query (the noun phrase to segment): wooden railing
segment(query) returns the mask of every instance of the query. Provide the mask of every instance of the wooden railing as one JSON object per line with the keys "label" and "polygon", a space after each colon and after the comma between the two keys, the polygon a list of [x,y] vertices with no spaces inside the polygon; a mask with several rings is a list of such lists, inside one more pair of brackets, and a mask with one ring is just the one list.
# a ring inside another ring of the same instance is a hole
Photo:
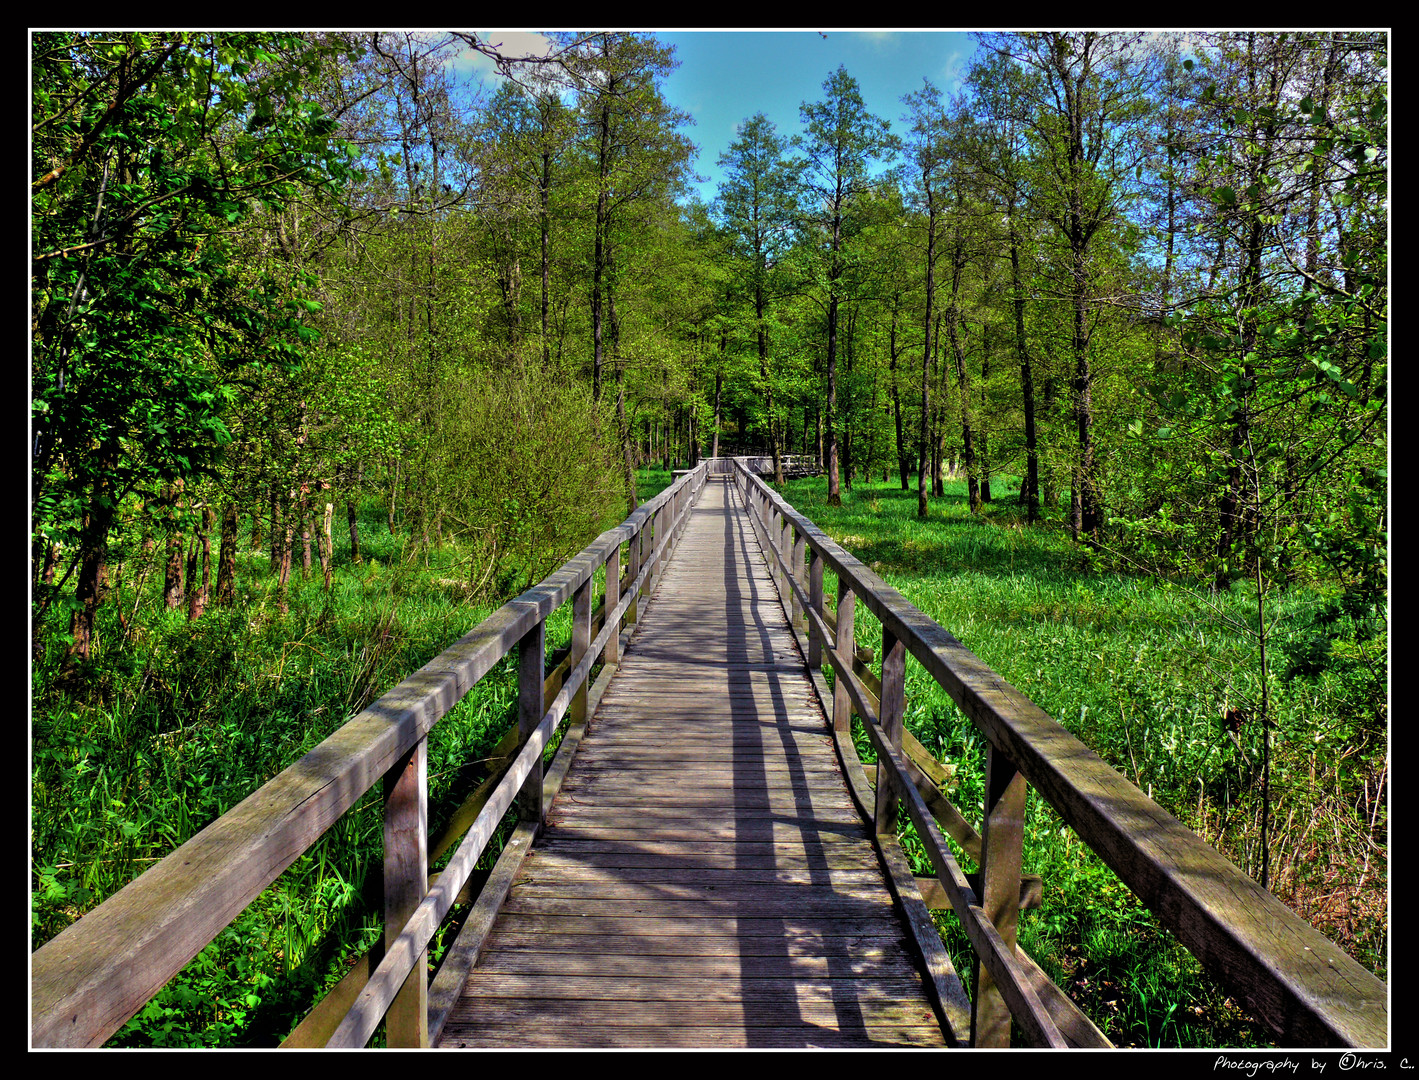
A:
{"label": "wooden railing", "polygon": [[[940,1009],[957,1028],[969,1022],[972,1046],[1008,1046],[1012,1018],[1033,1045],[1106,1045],[1106,1040],[1014,943],[1021,904],[1038,903],[1039,887],[1021,876],[1026,785],[1034,788],[1200,961],[1288,1045],[1371,1047],[1387,1046],[1387,991],[1384,984],[1139,790],[792,507],[739,461],[734,477],[760,532],[780,594],[815,672],[826,658],[834,675],[831,712],[844,768],[860,767],[850,735],[851,716],[859,715],[878,756],[876,792],[859,783],[859,800],[871,800],[880,850],[895,849],[896,810],[905,807],[936,872],[935,880],[966,931],[975,951],[977,992],[966,1016],[950,986],[949,960],[939,961]],[[977,834],[938,786],[946,773],[903,727],[906,656],[913,656],[983,734],[988,745],[982,825]],[[872,676],[854,642],[854,614],[859,601],[878,620],[882,629],[880,678]],[[978,874],[964,875],[945,839],[948,834],[979,864]],[[826,566],[838,576],[836,612],[824,606],[823,574]]]}
{"label": "wooden railing", "polygon": [[[589,674],[599,660],[606,666],[600,686],[619,660],[622,624],[634,621],[640,597],[649,595],[708,473],[704,462],[572,558],[561,570],[500,608],[470,633],[349,721],[304,757],[33,954],[31,964],[31,1043],[36,1046],[100,1046],[371,788],[382,781],[385,799],[385,941],[377,964],[372,956],[329,998],[349,1010],[319,1009],[287,1045],[364,1046],[384,1018],[389,1046],[427,1046],[448,1011],[436,1001],[431,1011],[425,958],[428,943],[459,895],[505,812],[515,804],[522,822],[507,847],[524,852],[545,814],[543,750],[568,711],[574,723],[588,712]],[[518,721],[500,748],[504,762],[457,814],[452,834],[430,847],[427,829],[426,739],[433,726],[513,648],[518,652]],[[572,644],[549,675],[546,670],[546,622],[566,601],[572,604]],[[447,867],[431,882],[427,866],[461,831],[463,838]],[[569,730],[552,772],[562,776],[575,742]],[[600,612],[593,612],[594,577],[605,567],[605,590]],[[486,918],[487,887],[470,919]],[[511,881],[502,859],[493,877]]]}

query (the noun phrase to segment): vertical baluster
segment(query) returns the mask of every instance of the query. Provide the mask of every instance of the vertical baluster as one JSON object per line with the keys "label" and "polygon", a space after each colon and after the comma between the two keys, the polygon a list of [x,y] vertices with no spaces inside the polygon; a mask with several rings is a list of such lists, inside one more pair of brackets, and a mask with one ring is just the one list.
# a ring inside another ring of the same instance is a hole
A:
{"label": "vertical baluster", "polygon": [[[809,548],[808,589],[811,607],[826,623],[823,598],[823,561],[817,550]],[[823,643],[815,632],[809,632],[809,653],[808,660],[810,669],[816,671],[821,667]]]}
{"label": "vertical baluster", "polygon": [[[582,661],[592,640],[591,628],[594,590],[594,576],[588,576],[587,580],[574,591],[572,601],[572,630],[570,654],[568,659],[569,671]],[[568,714],[571,723],[582,723],[586,717],[588,679],[584,679],[574,690],[568,709]]]}
{"label": "vertical baluster", "polygon": [[[540,619],[536,625],[524,635],[519,644],[519,738],[523,743],[540,723],[545,711],[544,695],[545,663],[545,621]],[[516,803],[520,820],[536,822],[540,826],[543,822],[543,762],[539,756],[519,793]]]}
{"label": "vertical baluster", "polygon": [[[906,646],[884,626],[883,631],[881,682],[881,693],[879,701],[879,725],[884,738],[896,749],[901,750],[905,694],[904,686]],[[877,771],[875,819],[877,832],[895,834],[898,793],[889,769],[879,761]]]}
{"label": "vertical baluster", "polygon": [[[991,746],[987,749],[985,813],[982,828],[981,876],[983,881],[980,905],[1013,953],[1018,925],[1026,781],[1010,760]],[[977,992],[973,1003],[972,1046],[1008,1047],[1010,1043],[1010,1013],[987,969],[977,960]]]}
{"label": "vertical baluster", "polygon": [[[652,554],[663,554],[665,519],[665,505],[664,504],[655,512],[651,548]],[[658,582],[663,570],[663,559],[658,558],[648,579],[646,592],[648,596],[653,594],[654,586]]]}
{"label": "vertical baluster", "polygon": [[[801,531],[796,533],[796,538],[792,550],[791,564],[794,577],[801,590],[807,591],[807,569],[805,564],[806,539]],[[793,601],[793,618],[794,624],[806,630],[807,622],[802,606],[795,593]]]}
{"label": "vertical baluster", "polygon": [[[851,672],[854,650],[854,613],[855,597],[845,577],[839,575],[836,620],[836,646],[835,651],[845,670]],[[833,722],[835,730],[846,733],[851,731],[852,702],[843,679],[837,676],[834,685]]]}
{"label": "vertical baluster", "polygon": [[[633,587],[642,565],[642,545],[645,532],[645,525],[636,528],[627,546],[627,580]],[[635,588],[635,593],[632,597],[624,617],[624,626],[630,626],[637,622],[640,597],[639,590]]]}
{"label": "vertical baluster", "polygon": [[793,548],[792,536],[793,526],[786,514],[781,512],[779,516],[779,525],[777,533],[778,549],[783,562],[778,571],[778,578],[784,609],[791,623],[796,614],[792,591],[789,582],[791,572]]}
{"label": "vertical baluster", "polygon": [[[427,884],[427,741],[421,738],[384,776],[384,902],[385,950],[390,949],[425,895]],[[428,974],[426,953],[419,958],[387,1012],[387,1042],[390,1047],[428,1047]]]}
{"label": "vertical baluster", "polygon": [[[620,542],[612,548],[605,565],[604,608],[606,619],[610,620],[612,614],[620,602]],[[619,625],[609,634],[602,661],[607,664],[617,664],[620,658]]]}

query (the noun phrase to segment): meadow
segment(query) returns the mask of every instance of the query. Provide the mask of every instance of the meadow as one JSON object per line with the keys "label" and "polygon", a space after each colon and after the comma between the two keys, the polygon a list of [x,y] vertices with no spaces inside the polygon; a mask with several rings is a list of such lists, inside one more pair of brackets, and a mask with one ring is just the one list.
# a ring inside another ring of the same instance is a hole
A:
{"label": "meadow", "polygon": [[[238,603],[189,623],[182,611],[164,611],[138,545],[124,550],[116,602],[106,605],[101,652],[77,680],[59,678],[62,629],[55,614],[32,684],[31,947],[35,949],[325,738],[348,717],[486,618],[496,598],[469,596],[457,546],[417,547],[390,531],[382,507],[371,504],[360,515],[362,560],[336,551],[333,588],[293,572],[287,612],[280,611],[265,551],[240,552]],[[1083,558],[1058,520],[1027,528],[1008,493],[973,517],[957,484],[922,523],[915,518],[915,496],[894,484],[859,483],[830,509],[821,479],[786,484],[784,496],[1160,803],[1253,875],[1260,872],[1260,678],[1253,589],[1243,585],[1217,597],[1186,583],[1131,575]],[[1267,594],[1273,716],[1270,868],[1273,891],[1379,975],[1387,977],[1387,718],[1384,637],[1324,618],[1327,585],[1315,581]],[[273,1046],[380,935],[381,819],[377,791],[344,817],[110,1041],[114,1046]],[[1024,868],[1044,878],[1045,904],[1022,919],[1020,942],[1119,1046],[1256,1046],[1270,1040],[1041,801],[1030,797]],[[484,775],[482,765],[513,718],[515,669],[507,660],[440,723],[429,740],[431,835]],[[974,728],[913,662],[908,664],[907,723],[926,746],[957,769],[953,800],[971,817],[979,814],[984,746]],[[970,974],[969,949],[951,916],[937,914],[960,971]],[[570,636],[566,609],[549,628],[549,651]],[[642,498],[670,482],[663,471],[640,476]],[[859,607],[858,641],[871,644],[878,631]],[[908,824],[902,840],[922,873],[926,863]]]}
{"label": "meadow", "polygon": [[[1013,482],[976,516],[968,511],[964,481],[948,485],[925,522],[916,518],[917,495],[892,482],[859,481],[831,508],[822,479],[783,484],[783,496],[1144,791],[1255,878],[1261,872],[1261,680],[1255,587],[1243,582],[1216,596],[1205,585],[1126,572],[1076,548],[1059,516],[1026,527]],[[1267,590],[1265,599],[1272,726],[1269,853],[1271,890],[1383,979],[1387,975],[1387,709],[1384,635],[1327,618],[1331,586],[1314,582]],[[1118,1046],[1271,1046],[1270,1031],[1249,1018],[1043,801],[1031,793],[1026,820],[1025,871],[1044,878],[1044,904],[1021,919],[1020,943]],[[906,724],[939,759],[957,767],[953,802],[977,822],[982,804],[985,744],[974,726],[914,661],[908,659]],[[971,970],[969,945],[950,914],[936,914],[959,971]],[[855,639],[880,651],[880,627],[859,604]],[[901,835],[918,874],[931,870],[908,822]],[[863,760],[875,760],[864,732],[856,740]],[[824,596],[835,596],[836,583],[828,572]]]}

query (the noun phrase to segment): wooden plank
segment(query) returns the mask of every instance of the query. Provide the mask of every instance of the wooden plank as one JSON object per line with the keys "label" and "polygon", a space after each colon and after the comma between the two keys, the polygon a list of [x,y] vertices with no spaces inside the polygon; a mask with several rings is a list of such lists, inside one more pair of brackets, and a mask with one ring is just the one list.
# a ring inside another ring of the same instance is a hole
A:
{"label": "wooden plank", "polygon": [[[543,675],[545,652],[545,621],[538,621],[518,643],[518,726],[520,742],[525,742],[537,728],[543,719],[545,704]],[[543,764],[540,758],[534,763],[523,788],[519,791],[516,804],[519,818],[541,824],[543,817]]]}
{"label": "wooden plank", "polygon": [[[822,979],[891,977],[909,981],[917,972],[904,953],[896,949],[878,949],[851,956],[787,956],[783,955],[717,956],[683,955],[650,957],[597,951],[583,954],[519,949],[515,950],[485,950],[474,971],[480,975],[487,973],[545,975],[570,980],[583,977],[628,977],[693,979],[708,982],[768,978]],[[915,1003],[930,1014],[924,995]]]}
{"label": "wooden plank", "polygon": [[458,1002],[467,974],[476,962],[486,943],[499,909],[520,869],[538,829],[530,822],[520,822],[506,844],[486,883],[444,959],[429,988],[429,1039],[436,1045],[450,1013]]}
{"label": "wooden plank", "polygon": [[[427,819],[427,740],[422,740],[385,776],[384,851],[384,952],[393,949],[407,922],[419,907],[428,886]],[[412,971],[393,1000],[386,1017],[387,1036],[390,1047],[428,1047],[427,954],[422,952],[416,959]]]}
{"label": "wooden plank", "polygon": [[485,1027],[471,1025],[447,1037],[443,1045],[454,1047],[478,1047],[520,1049],[576,1047],[614,1049],[659,1048],[770,1049],[774,1048],[821,1049],[907,1046],[930,1047],[942,1045],[940,1032],[934,1027],[846,1030],[833,1027],[803,1024],[785,1028],[705,1027],[687,1027],[676,1025],[633,1027],[594,1027],[584,1024],[512,1029],[508,1025],[496,1024]]}
{"label": "wooden plank", "polygon": [[1386,1045],[1388,1034],[1387,990],[1384,984],[1160,807],[990,669],[961,644],[761,483],[740,471],[741,481],[794,522],[846,586],[892,631],[997,748],[1015,762],[1025,777],[1179,939],[1287,1043],[1296,1045],[1373,1047]]}
{"label": "wooden plank", "polygon": [[486,945],[497,950],[583,953],[594,951],[651,956],[797,956],[842,957],[863,956],[885,949],[902,951],[908,942],[900,930],[874,929],[837,937],[827,937],[817,934],[746,937],[735,934],[710,935],[701,933],[673,935],[534,932],[509,928],[489,935]]}
{"label": "wooden plank", "polygon": [[[699,1012],[698,1030],[718,1032],[711,1020],[743,1016],[747,999],[757,1019],[739,1031],[765,1031],[785,1045],[942,1044],[942,1036],[862,822],[833,763],[829,729],[784,616],[762,603],[772,584],[748,531],[726,503],[726,485],[717,484],[676,535],[683,550],[661,570],[663,586],[639,614],[638,630],[587,728],[577,760],[468,980],[467,1029],[448,1021],[441,1045],[491,1045],[507,1027],[532,1025],[555,1045],[631,1045],[636,1038],[693,1046],[681,1014]],[[618,1001],[615,1024],[598,1022],[609,1000]],[[779,1030],[779,1017],[801,1024],[793,1037]],[[565,1002],[595,1001],[582,1013]],[[803,1007],[778,1004],[807,994]]]}
{"label": "wooden plank", "polygon": [[889,933],[901,931],[894,919],[865,924],[852,914],[805,917],[729,913],[690,920],[657,913],[646,915],[617,915],[596,913],[552,914],[503,912],[499,915],[498,928],[536,933],[558,933],[573,932],[605,935],[609,937],[663,936],[728,937],[743,939],[765,937],[785,942],[796,937],[828,939],[858,936],[868,932]]}
{"label": "wooden plank", "polygon": [[[987,746],[985,813],[982,834],[981,884],[977,891],[981,907],[1009,950],[1014,953],[1018,922],[1026,784],[1023,776],[993,747]],[[993,976],[984,963],[978,963],[972,1045],[978,1047],[1009,1047],[1011,1015],[1004,1000],[994,986]]]}
{"label": "wooden plank", "polygon": [[[893,746],[901,747],[905,703],[905,646],[889,631],[884,628],[882,677],[880,685],[880,708],[878,720],[882,734]],[[897,801],[896,784],[884,774],[879,765],[874,822],[877,833],[896,834]]]}
{"label": "wooden plank", "polygon": [[[605,1025],[615,1027],[652,1025],[685,1028],[733,1026],[742,1027],[777,1027],[789,1025],[836,1026],[842,1023],[843,1003],[823,997],[806,1001],[726,1002],[685,1001],[678,1003],[621,1001],[609,1012],[604,1002],[595,1000],[559,999],[557,1012],[564,1023]],[[454,1016],[459,1027],[479,1025],[525,1026],[546,1019],[547,1006],[541,1001],[509,1001],[494,998],[462,1003]],[[852,1001],[855,1019],[868,1028],[915,1028],[934,1025],[934,1016],[925,1004],[909,1005],[899,1000],[886,1001]]]}
{"label": "wooden plank", "polygon": [[107,1039],[376,783],[513,646],[535,619],[535,613],[508,604],[439,656],[345,724],[321,744],[97,908],[59,934],[31,956],[31,1043],[36,1046],[98,1046]]}

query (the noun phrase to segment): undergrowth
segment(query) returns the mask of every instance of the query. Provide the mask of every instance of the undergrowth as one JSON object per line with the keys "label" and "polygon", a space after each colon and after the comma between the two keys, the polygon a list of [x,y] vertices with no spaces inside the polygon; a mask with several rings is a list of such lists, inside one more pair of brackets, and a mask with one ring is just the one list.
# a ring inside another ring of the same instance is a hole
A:
{"label": "undergrowth", "polygon": [[[32,673],[31,948],[38,948],[321,742],[356,712],[467,633],[494,609],[494,599],[471,601],[457,546],[416,548],[390,532],[379,507],[360,517],[361,561],[337,549],[331,591],[325,591],[318,565],[306,580],[295,567],[283,612],[265,551],[241,550],[238,559],[238,603],[189,623],[184,610],[163,611],[153,573],[145,596],[123,593],[101,609],[100,653],[78,672],[63,672],[63,627],[56,616],[40,630],[47,647]],[[382,808],[378,784],[109,1040],[113,1046],[275,1046],[382,933]],[[437,836],[447,818],[485,775],[484,761],[516,717],[516,657],[512,654],[484,678],[430,733],[428,761],[430,836]],[[565,607],[548,621],[548,651],[566,643],[571,614]],[[514,822],[510,816],[479,864],[490,868]],[[457,916],[430,949],[436,967]],[[125,599],[134,614],[121,625],[117,616]]]}
{"label": "undergrowth", "polygon": [[[1028,527],[1012,497],[969,513],[963,483],[948,484],[946,499],[933,499],[927,521],[916,519],[916,492],[869,481],[844,490],[840,508],[827,506],[823,480],[790,481],[783,496],[1145,792],[1255,878],[1261,873],[1261,695],[1254,588],[1244,583],[1214,598],[1206,587],[1091,567],[1058,518]],[[1332,617],[1333,591],[1323,581],[1267,594],[1272,732],[1270,880],[1272,892],[1379,976],[1387,978],[1387,692],[1384,635]],[[1250,1018],[1032,790],[1028,798],[1024,870],[1045,880],[1045,905],[1020,919],[1021,944],[1118,1046],[1268,1046],[1271,1032]],[[919,665],[908,661],[906,725],[942,760],[957,765],[953,802],[978,823],[983,799],[984,738]],[[946,942],[964,976],[973,968],[970,945],[951,914],[937,912]],[[861,603],[856,608],[855,640],[881,654],[881,628]],[[902,839],[920,874],[932,873],[911,825],[905,822]],[[828,571],[823,592],[831,605],[837,583]],[[876,760],[863,732],[857,742],[865,760]],[[964,870],[975,868],[958,848]]]}
{"label": "undergrowth", "polygon": [[[284,611],[264,552],[243,549],[238,560],[239,601],[189,624],[183,611],[163,612],[155,573],[143,574],[136,543],[113,602],[102,607],[98,659],[62,678],[63,625],[57,612],[38,631],[47,648],[32,670],[31,947],[36,949],[300,757],[360,709],[477,625],[499,598],[470,599],[465,555],[452,545],[416,549],[391,532],[379,507],[360,515],[361,561],[337,550],[332,590],[294,570]],[[829,509],[821,479],[787,484],[786,497],[1153,798],[1253,875],[1260,873],[1256,640],[1240,630],[1256,610],[1246,586],[1214,599],[1187,584],[1130,576],[1087,566],[1058,520],[1028,528],[1014,506],[996,502],[972,517],[956,484],[924,523],[915,518],[915,495],[887,485],[861,484]],[[1387,717],[1385,640],[1341,617],[1322,583],[1273,595],[1272,890],[1379,975],[1387,977]],[[381,933],[382,813],[377,789],[347,813],[110,1040],[116,1046],[275,1046]],[[1044,877],[1045,906],[1021,919],[1021,944],[1119,1046],[1255,1046],[1269,1039],[1034,793],[1026,818],[1026,871]],[[515,717],[515,657],[508,657],[433,729],[428,750],[430,835],[484,776],[483,761]],[[973,726],[915,663],[909,663],[907,724],[938,757],[957,766],[954,802],[978,820],[985,745]],[[938,913],[943,935],[965,979],[972,977],[969,946],[952,917]],[[571,620],[565,607],[549,622],[548,652],[568,640]],[[880,630],[859,604],[857,641],[880,651]],[[642,499],[670,484],[670,473],[646,471],[639,478]],[[930,871],[909,824],[902,839],[920,874]],[[433,967],[458,924],[456,916],[430,950]],[[480,865],[491,866],[512,823],[509,817]]]}

